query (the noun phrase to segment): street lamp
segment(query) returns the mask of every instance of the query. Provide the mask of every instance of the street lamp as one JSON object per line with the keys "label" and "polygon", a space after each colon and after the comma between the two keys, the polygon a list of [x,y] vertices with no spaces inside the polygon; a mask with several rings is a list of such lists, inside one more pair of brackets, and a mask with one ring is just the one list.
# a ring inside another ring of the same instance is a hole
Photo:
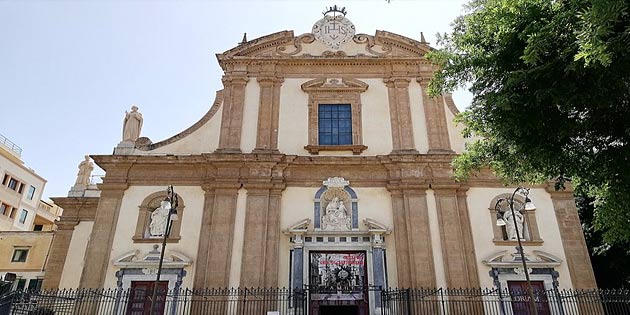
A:
{"label": "street lamp", "polygon": [[172,225],[172,221],[178,221],[177,209],[179,196],[174,192],[173,186],[169,185],[167,189],[167,196],[164,200],[167,204],[169,210],[166,222],[166,226],[164,231],[161,250],[156,279],[153,288],[152,296],[151,301],[150,314],[153,315],[154,313],[155,302],[157,297],[157,288],[159,284],[162,269],[166,243],[171,230]]}
{"label": "street lamp", "polygon": [[[495,209],[497,216],[496,226],[504,226],[507,224],[501,215],[501,211],[507,204],[511,213],[517,240],[519,253],[520,253],[527,285],[528,293],[530,300],[530,308],[532,314],[537,315],[537,310],[533,292],[527,267],[526,260],[521,240],[522,239],[521,235],[524,231],[519,231],[518,224],[516,220],[515,208],[515,198],[517,194],[525,198],[525,204],[519,203],[519,207],[518,211],[523,215],[523,210],[532,210],[536,208],[528,196],[529,192],[529,188],[518,187],[512,194],[510,198],[499,198],[495,205]],[[502,212],[508,211],[507,209]]]}

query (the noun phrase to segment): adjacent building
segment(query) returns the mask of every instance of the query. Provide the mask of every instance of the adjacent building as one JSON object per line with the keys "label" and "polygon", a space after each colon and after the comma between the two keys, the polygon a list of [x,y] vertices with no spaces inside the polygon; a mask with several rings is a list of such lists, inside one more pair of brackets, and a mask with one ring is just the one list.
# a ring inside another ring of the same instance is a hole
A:
{"label": "adjacent building", "polygon": [[[94,162],[107,172],[97,190],[53,200],[65,209],[54,240],[44,282],[44,287],[133,288],[154,280],[168,206],[164,206],[167,185],[173,185],[178,197],[177,217],[167,241],[163,278],[170,288],[275,287],[308,287],[316,291],[367,287],[518,287],[524,276],[510,218],[497,202],[510,196],[516,187],[506,187],[488,170],[465,182],[454,181],[451,160],[464,150],[465,141],[453,119],[458,112],[450,95],[430,97],[426,86],[435,68],[424,56],[432,49],[423,38],[415,39],[381,30],[372,35],[355,33],[355,27],[340,9],[332,9],[314,25],[312,33],[297,35],[287,30],[244,42],[216,56],[223,71],[223,85],[209,111],[189,128],[158,143],[138,135],[143,122],[137,108],[125,118],[125,136],[112,155],[92,155]],[[528,200],[516,197],[518,221],[533,283],[540,288],[592,288],[596,285],[571,191],[555,191],[551,183],[531,187]],[[339,296],[335,299],[310,299],[312,310],[337,303],[354,303],[362,309],[374,310],[374,298]]]}
{"label": "adjacent building", "polygon": [[35,289],[40,287],[44,275],[46,260],[48,256],[56,221],[62,213],[62,209],[53,203],[41,200],[46,181],[33,170],[25,166],[21,158],[22,149],[4,136],[0,135],[0,176],[1,180],[0,191],[0,276],[14,289]]}

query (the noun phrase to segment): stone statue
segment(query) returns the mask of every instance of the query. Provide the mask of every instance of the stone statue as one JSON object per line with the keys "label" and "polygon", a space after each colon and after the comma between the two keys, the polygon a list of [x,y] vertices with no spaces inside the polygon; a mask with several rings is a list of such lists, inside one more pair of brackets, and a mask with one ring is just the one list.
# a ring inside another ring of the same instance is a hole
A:
{"label": "stone statue", "polygon": [[151,220],[149,226],[149,232],[151,236],[163,236],[166,232],[168,215],[170,211],[171,203],[167,200],[161,201],[161,206],[155,209],[151,214]]}
{"label": "stone statue", "polygon": [[[516,210],[514,212],[514,217],[516,220],[516,225],[515,227],[512,211],[509,210],[504,212],[503,217],[506,224],[506,232],[508,240],[516,240],[520,234],[522,240],[524,240],[524,229],[523,231],[524,223],[524,216],[520,211]],[[518,235],[517,232],[517,227],[518,229]]]}
{"label": "stone statue", "polygon": [[322,228],[325,230],[351,230],[351,219],[348,213],[348,211],[343,202],[337,197],[335,197],[327,204],[325,214],[322,218]]}
{"label": "stone statue", "polygon": [[85,155],[85,160],[80,163],[78,167],[79,171],[78,170],[77,178],[75,183],[75,187],[80,187],[78,186],[87,187],[90,183],[90,179],[91,173],[94,167],[92,162],[90,161],[90,157],[87,155]]}
{"label": "stone statue", "polygon": [[125,112],[126,114],[124,121],[123,128],[123,141],[134,142],[139,138],[143,122],[142,114],[138,110],[137,106],[133,105],[131,108],[131,112]]}

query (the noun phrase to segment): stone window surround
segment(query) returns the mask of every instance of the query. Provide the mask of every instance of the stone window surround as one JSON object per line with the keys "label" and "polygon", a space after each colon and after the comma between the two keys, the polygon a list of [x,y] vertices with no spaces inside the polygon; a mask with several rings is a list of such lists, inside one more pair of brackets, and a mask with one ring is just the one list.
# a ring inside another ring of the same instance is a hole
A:
{"label": "stone window surround", "polygon": [[[2,178],[2,185],[6,190],[11,192],[14,194],[18,195],[22,195],[24,188],[26,185],[26,183],[15,175],[7,171],[6,170]],[[16,183],[15,189],[14,189],[8,186],[13,179]]]}
{"label": "stone window surround", "polygon": [[[367,90],[368,84],[355,79],[345,78],[321,78],[308,81],[301,85],[302,90],[309,94],[308,109],[308,143],[304,148],[310,153],[316,155],[321,151],[351,151],[355,156],[360,154],[368,147],[363,144],[362,136],[361,103],[360,94]],[[318,132],[318,113],[320,104],[350,104],[352,116],[352,145],[319,145]]]}
{"label": "stone window surround", "polygon": [[[147,196],[138,207],[139,209],[135,233],[132,238],[135,243],[154,243],[159,242],[164,238],[160,237],[147,237],[150,220],[150,216],[152,211],[159,207],[161,202],[167,197],[166,191],[158,191]],[[167,239],[167,243],[177,243],[181,239],[180,232],[184,209],[185,208],[183,199],[179,196],[177,212],[179,218],[177,221],[173,221],[170,234]]]}
{"label": "stone window surround", "polygon": [[[529,238],[520,242],[525,246],[539,246],[543,244],[543,241],[540,236],[537,223],[536,214],[536,209],[531,210],[523,210],[525,236],[529,236]],[[498,199],[503,198],[509,198],[513,195],[510,193],[504,193],[493,198],[489,206],[490,215],[493,233],[493,243],[496,245],[502,245],[515,246],[518,242],[515,240],[505,240],[503,237],[502,227],[496,225],[497,213],[494,207]],[[520,196],[515,194],[515,203],[525,204],[525,199]],[[522,234],[522,231],[518,232]]]}

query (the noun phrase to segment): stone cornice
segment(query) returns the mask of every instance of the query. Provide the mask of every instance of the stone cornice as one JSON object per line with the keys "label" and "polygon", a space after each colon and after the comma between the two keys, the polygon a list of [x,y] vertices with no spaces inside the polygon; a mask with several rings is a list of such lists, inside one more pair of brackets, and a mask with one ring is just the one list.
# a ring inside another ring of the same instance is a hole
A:
{"label": "stone cornice", "polygon": [[[209,153],[198,155],[104,155],[94,156],[95,161],[108,172],[102,188],[114,191],[124,190],[130,185],[208,185],[216,188],[221,182],[229,186],[273,184],[280,190],[286,186],[318,186],[322,178],[340,176],[353,179],[353,184],[357,186],[374,187],[389,185],[399,187],[420,187],[440,189],[466,189],[470,187],[506,187],[503,183],[487,170],[465,182],[459,183],[452,178],[453,172],[451,163],[455,154],[396,154],[377,156],[302,156],[258,153],[248,154]],[[533,187],[546,187],[538,185]]]}

